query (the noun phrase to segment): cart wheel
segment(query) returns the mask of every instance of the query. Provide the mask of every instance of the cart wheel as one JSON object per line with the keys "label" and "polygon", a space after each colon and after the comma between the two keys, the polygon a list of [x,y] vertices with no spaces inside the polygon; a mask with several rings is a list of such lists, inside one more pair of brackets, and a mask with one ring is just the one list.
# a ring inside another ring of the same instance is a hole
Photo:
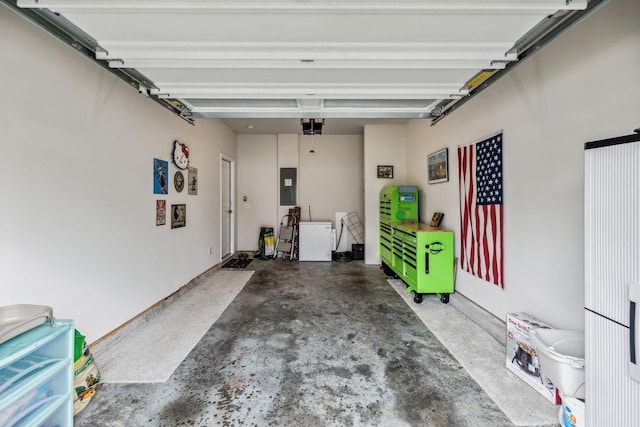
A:
{"label": "cart wheel", "polygon": [[414,297],[414,302],[418,304],[422,303],[423,299],[423,295],[416,292],[415,296]]}
{"label": "cart wheel", "polygon": [[441,302],[445,304],[447,304],[449,301],[449,294],[442,294],[440,298]]}

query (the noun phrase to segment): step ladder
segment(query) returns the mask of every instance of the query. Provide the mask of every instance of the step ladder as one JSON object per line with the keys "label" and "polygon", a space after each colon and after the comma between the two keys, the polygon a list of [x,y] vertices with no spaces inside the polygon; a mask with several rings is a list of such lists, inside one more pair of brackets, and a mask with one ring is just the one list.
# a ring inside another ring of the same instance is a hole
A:
{"label": "step ladder", "polygon": [[283,260],[293,261],[294,259],[298,259],[298,227],[300,216],[300,208],[294,208],[289,210],[289,214],[283,216],[281,221],[276,244],[276,250],[273,257],[276,258],[280,255]]}

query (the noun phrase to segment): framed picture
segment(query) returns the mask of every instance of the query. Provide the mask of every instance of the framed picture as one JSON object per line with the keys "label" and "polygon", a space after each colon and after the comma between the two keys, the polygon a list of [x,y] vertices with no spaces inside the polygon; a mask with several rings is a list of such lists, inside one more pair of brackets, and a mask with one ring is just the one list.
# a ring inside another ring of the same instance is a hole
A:
{"label": "framed picture", "polygon": [[166,161],[154,158],[153,161],[153,168],[154,194],[168,194],[168,162]]}
{"label": "framed picture", "polygon": [[440,225],[444,216],[444,213],[440,212],[434,212],[432,219],[430,223],[430,226],[435,227],[440,227]]}
{"label": "framed picture", "polygon": [[197,168],[193,167],[189,167],[188,170],[188,194],[193,195],[197,195],[198,193],[198,172]]}
{"label": "framed picture", "polygon": [[393,178],[393,166],[391,165],[378,165],[377,168],[377,178]]}
{"label": "framed picture", "polygon": [[160,226],[165,225],[166,221],[166,200],[156,200],[156,226]]}
{"label": "framed picture", "polygon": [[182,192],[182,191],[184,187],[185,181],[183,173],[181,171],[177,171],[174,175],[174,186],[177,192]]}
{"label": "framed picture", "polygon": [[171,205],[171,229],[183,227],[186,225],[186,204],[177,204],[175,205]]}
{"label": "framed picture", "polygon": [[444,182],[448,181],[448,150],[449,149],[445,148],[434,153],[428,155],[427,159],[428,163],[428,183],[431,184]]}

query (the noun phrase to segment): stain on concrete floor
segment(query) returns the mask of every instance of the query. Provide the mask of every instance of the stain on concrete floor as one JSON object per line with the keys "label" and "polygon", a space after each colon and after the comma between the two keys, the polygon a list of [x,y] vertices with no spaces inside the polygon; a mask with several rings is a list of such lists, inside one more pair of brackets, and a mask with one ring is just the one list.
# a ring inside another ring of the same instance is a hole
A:
{"label": "stain on concrete floor", "polygon": [[[359,262],[290,262],[279,260],[255,260],[250,266],[256,273],[166,383],[136,384],[103,384],[86,409],[75,417],[75,426],[456,426],[510,426],[509,420],[423,324],[386,281],[387,277],[375,266],[366,266]],[[148,357],[163,357],[161,351]]]}

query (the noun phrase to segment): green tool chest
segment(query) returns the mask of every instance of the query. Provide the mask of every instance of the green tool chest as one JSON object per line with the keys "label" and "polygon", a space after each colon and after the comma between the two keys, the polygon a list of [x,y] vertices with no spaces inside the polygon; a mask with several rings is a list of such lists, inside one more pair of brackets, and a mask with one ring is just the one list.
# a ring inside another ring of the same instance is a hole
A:
{"label": "green tool chest", "polygon": [[388,186],[383,188],[380,193],[380,218],[392,222],[399,222],[407,220],[413,220],[418,221],[418,190],[416,186],[407,186]]}
{"label": "green tool chest", "polygon": [[429,293],[435,294],[446,304],[449,300],[449,294],[454,292],[454,246],[453,231],[418,223],[418,189],[414,186],[387,186],[380,191],[380,256],[385,273],[390,276],[397,276],[405,282],[408,293],[415,292],[414,301],[418,303],[422,302],[422,294]]}
{"label": "green tool chest", "polygon": [[410,186],[389,186],[385,187],[381,190],[379,198],[380,220],[380,255],[384,264],[391,267],[392,261],[392,254],[393,248],[391,223],[405,221],[418,221],[418,190],[416,186]]}

